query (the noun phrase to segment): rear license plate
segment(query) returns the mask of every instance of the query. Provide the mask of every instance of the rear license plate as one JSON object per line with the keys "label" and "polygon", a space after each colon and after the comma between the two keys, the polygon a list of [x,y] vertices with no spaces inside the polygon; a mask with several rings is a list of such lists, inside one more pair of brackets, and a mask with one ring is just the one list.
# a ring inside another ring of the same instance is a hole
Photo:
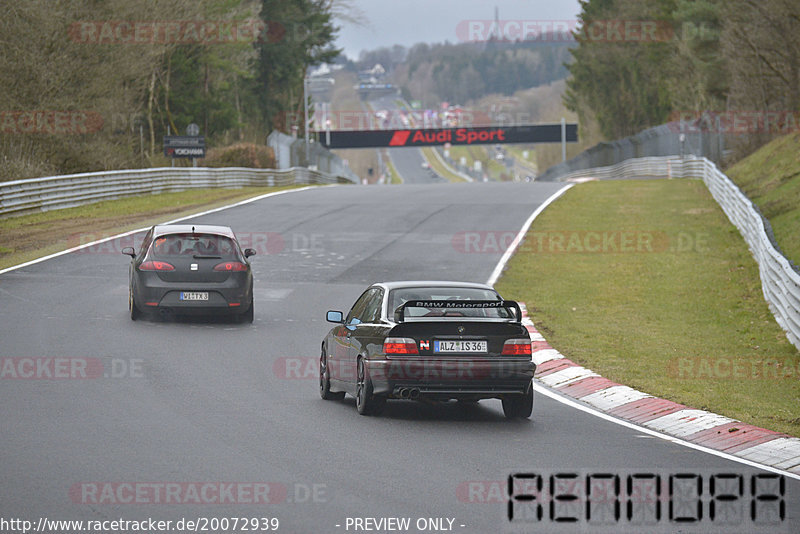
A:
{"label": "rear license plate", "polygon": [[487,341],[469,341],[459,340],[457,341],[434,341],[434,353],[487,353]]}
{"label": "rear license plate", "polygon": [[180,292],[180,300],[185,301],[208,301],[208,292]]}

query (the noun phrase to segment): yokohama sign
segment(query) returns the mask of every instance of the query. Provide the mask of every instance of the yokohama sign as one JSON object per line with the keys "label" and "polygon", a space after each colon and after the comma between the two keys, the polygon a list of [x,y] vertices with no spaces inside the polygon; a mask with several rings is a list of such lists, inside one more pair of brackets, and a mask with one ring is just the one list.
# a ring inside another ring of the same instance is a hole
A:
{"label": "yokohama sign", "polygon": [[[507,143],[557,143],[562,141],[562,124],[546,124],[526,126],[423,129],[354,131],[333,131],[329,132],[330,142],[327,141],[328,134],[319,131],[320,142],[328,148],[419,147],[449,144],[454,145],[500,144]],[[577,124],[566,124],[564,141],[577,143]]]}

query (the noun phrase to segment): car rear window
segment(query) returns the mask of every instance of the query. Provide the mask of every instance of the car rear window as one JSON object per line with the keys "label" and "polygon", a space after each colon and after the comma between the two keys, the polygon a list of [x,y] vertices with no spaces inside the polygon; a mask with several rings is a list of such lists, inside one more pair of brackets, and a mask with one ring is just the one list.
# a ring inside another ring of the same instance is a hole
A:
{"label": "car rear window", "polygon": [[236,245],[233,240],[227,237],[213,234],[205,234],[189,233],[187,234],[170,234],[157,237],[153,242],[151,248],[151,255],[155,257],[184,256],[217,256],[223,259],[234,259],[238,257]]}
{"label": "car rear window", "polygon": [[[395,289],[389,293],[389,316],[393,315],[395,310],[404,303],[413,300],[501,300],[498,294],[492,290],[476,288],[446,287],[412,287]],[[513,317],[508,310],[503,308],[486,308],[484,309],[459,309],[457,312],[459,316],[468,317],[511,318]],[[416,317],[445,315],[442,310],[422,308],[406,308],[406,317]],[[453,312],[446,312],[453,315]]]}

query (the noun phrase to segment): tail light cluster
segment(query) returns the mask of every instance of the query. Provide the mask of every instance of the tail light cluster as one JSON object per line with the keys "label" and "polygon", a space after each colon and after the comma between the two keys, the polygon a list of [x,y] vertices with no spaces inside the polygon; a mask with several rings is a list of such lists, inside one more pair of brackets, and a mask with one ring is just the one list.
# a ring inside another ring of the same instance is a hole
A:
{"label": "tail light cluster", "polygon": [[418,355],[417,345],[414,339],[410,338],[389,337],[384,340],[383,349],[384,354],[403,355]]}
{"label": "tail light cluster", "polygon": [[138,270],[147,271],[171,271],[175,270],[175,267],[169,263],[161,261],[146,261],[141,263]]}
{"label": "tail light cluster", "polygon": [[523,355],[532,355],[531,341],[528,339],[510,339],[505,341],[501,355],[512,355],[516,356]]}
{"label": "tail light cluster", "polygon": [[248,266],[240,262],[236,261],[230,261],[217,264],[214,268],[214,271],[237,272],[246,271]]}

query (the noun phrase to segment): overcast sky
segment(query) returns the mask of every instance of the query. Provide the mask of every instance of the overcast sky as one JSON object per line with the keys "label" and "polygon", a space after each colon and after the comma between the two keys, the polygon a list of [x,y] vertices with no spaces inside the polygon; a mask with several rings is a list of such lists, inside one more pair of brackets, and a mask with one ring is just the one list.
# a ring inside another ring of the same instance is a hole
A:
{"label": "overcast sky", "polygon": [[399,44],[407,47],[419,42],[436,43],[447,41],[452,43],[464,41],[471,21],[474,35],[475,29],[488,28],[495,15],[495,7],[499,8],[499,19],[508,21],[531,22],[575,20],[580,10],[578,0],[351,0],[352,5],[359,7],[366,19],[366,26],[360,26],[337,20],[337,25],[341,26],[337,43],[351,59],[357,59],[361,51]]}

